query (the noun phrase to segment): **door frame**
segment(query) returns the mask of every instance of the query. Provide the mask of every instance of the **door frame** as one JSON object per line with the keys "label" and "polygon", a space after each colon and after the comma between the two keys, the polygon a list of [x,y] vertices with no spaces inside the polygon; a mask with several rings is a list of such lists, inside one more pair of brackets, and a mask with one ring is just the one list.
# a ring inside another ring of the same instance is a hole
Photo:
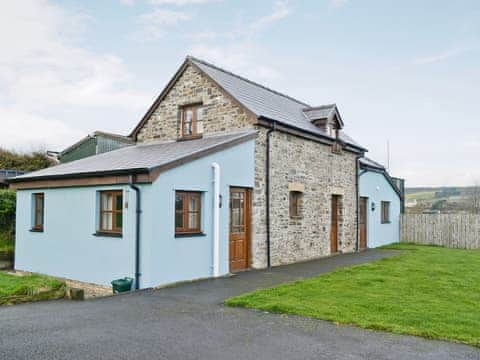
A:
{"label": "door frame", "polygon": [[[369,220],[368,222],[369,197],[365,196],[360,196],[360,200],[359,221],[359,227],[360,225],[359,232],[360,232],[359,237],[359,250],[366,250],[368,247],[368,237],[369,233],[368,230],[368,226]],[[365,208],[364,216],[365,238],[365,247],[361,248],[362,227],[361,217],[362,211],[362,206],[366,207]],[[365,201],[364,203],[362,202]]]}
{"label": "door frame", "polygon": [[[235,272],[239,272],[251,269],[251,261],[252,257],[251,253],[252,247],[252,219],[253,193],[252,188],[248,187],[238,186],[230,186],[229,189],[228,220],[228,253],[229,257],[228,261],[230,273]],[[247,266],[243,269],[236,270],[232,271],[231,268],[230,247],[231,225],[231,196],[232,190],[240,190],[245,191],[246,200],[245,198],[246,205],[245,218],[246,256],[246,260]]]}

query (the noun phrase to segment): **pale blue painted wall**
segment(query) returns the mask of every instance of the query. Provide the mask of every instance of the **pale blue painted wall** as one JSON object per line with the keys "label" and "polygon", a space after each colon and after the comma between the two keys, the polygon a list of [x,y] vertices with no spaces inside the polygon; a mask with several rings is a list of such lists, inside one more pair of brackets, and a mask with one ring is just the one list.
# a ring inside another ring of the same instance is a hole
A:
{"label": "pale blue painted wall", "polygon": [[[368,213],[367,222],[367,247],[372,248],[400,241],[400,199],[398,195],[393,189],[385,177],[381,174],[370,170],[362,174],[362,169],[359,184],[360,196],[368,197],[368,205],[367,209]],[[382,224],[381,213],[381,201],[390,201],[390,219],[392,221],[388,224]],[[375,203],[375,210],[372,212],[372,203]]]}
{"label": "pale blue painted wall", "polygon": [[[127,276],[134,277],[135,232],[135,192],[126,185],[116,186],[63,188],[59,189],[18,190],[17,198],[17,235],[15,267],[19,269],[89,282],[109,285],[111,280]],[[220,274],[228,273],[229,186],[254,187],[254,140],[247,142],[166,171],[152,185],[141,185],[142,199],[141,240],[141,279],[140,284],[141,288],[212,276],[213,250],[212,216],[213,210],[213,171],[211,164],[216,161],[221,167],[221,190],[223,205],[220,211]],[[202,223],[203,236],[176,238],[174,234],[174,214],[175,190],[197,190],[203,192]],[[123,238],[93,236],[96,230],[98,213],[97,204],[98,190],[124,189],[124,202],[128,202],[128,208],[124,209]],[[40,233],[28,231],[32,226],[32,195],[36,192],[43,192],[45,196],[45,223],[44,232]]]}
{"label": "pale blue painted wall", "polygon": [[[145,231],[151,234],[151,241],[147,242],[142,252],[143,260],[143,285],[147,287],[187,280],[209,277],[213,275],[213,174],[212,163],[217,162],[221,168],[221,184],[222,206],[220,210],[220,274],[227,274],[229,270],[228,256],[229,230],[229,187],[234,186],[254,188],[254,140],[226,150],[183,165],[160,175],[153,185],[150,198],[152,201],[146,217]],[[205,236],[175,237],[174,230],[174,220],[175,190],[190,190],[203,192],[202,201],[202,229]]]}
{"label": "pale blue painted wall", "polygon": [[[400,241],[399,240],[400,222],[400,199],[398,195],[391,186],[383,174],[371,171],[368,171],[360,176],[359,185],[360,196],[368,198],[367,237],[367,247],[372,248]],[[390,216],[391,222],[387,224],[381,224],[381,201],[388,201],[391,203],[390,208]],[[375,203],[375,210],[372,212],[372,203]]]}
{"label": "pale blue painted wall", "polygon": [[[17,212],[15,268],[19,269],[100,284],[109,284],[112,279],[128,276],[132,276],[134,247],[135,193],[126,186],[106,186],[102,187],[89,187],[29,190],[17,190]],[[124,203],[128,202],[128,209],[124,209],[124,229],[122,238],[93,236],[97,229],[98,190],[124,189]],[[45,213],[44,232],[32,232],[28,230],[32,227],[32,193],[43,192],[45,196]]]}

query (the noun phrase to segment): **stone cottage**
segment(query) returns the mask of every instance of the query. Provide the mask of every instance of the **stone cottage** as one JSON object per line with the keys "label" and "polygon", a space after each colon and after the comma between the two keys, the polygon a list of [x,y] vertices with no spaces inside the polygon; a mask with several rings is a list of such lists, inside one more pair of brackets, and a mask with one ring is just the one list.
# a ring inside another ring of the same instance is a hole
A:
{"label": "stone cottage", "polygon": [[[16,268],[100,283],[107,283],[117,277],[135,276],[137,288],[221,275],[240,270],[285,264],[317,258],[340,252],[351,252],[358,249],[358,180],[359,160],[366,150],[345,134],[343,121],[336,105],[311,106],[196,58],[187,58],[129,136],[136,145],[45,169],[13,179],[11,186],[18,189],[17,244]],[[48,242],[48,251],[43,251],[39,243]]]}

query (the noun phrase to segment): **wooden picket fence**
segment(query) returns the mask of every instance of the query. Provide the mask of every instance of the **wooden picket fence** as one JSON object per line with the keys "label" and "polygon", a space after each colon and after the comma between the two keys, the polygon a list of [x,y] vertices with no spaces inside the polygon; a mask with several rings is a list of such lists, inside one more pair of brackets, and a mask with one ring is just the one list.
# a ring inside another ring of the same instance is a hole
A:
{"label": "wooden picket fence", "polygon": [[480,215],[462,214],[403,214],[401,220],[401,241],[422,244],[436,245],[454,248],[475,249],[480,249]]}

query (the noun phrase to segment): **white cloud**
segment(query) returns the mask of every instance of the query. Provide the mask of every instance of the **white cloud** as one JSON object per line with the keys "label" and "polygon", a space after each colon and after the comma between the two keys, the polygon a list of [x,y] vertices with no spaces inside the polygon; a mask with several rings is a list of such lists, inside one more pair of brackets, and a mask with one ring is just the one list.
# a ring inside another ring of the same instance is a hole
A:
{"label": "white cloud", "polygon": [[288,16],[292,12],[288,5],[286,1],[276,1],[274,5],[273,12],[265,16],[259,18],[253,22],[250,26],[251,29],[255,31],[262,29],[262,28],[280,20]]}
{"label": "white cloud", "polygon": [[441,62],[450,58],[460,55],[471,49],[465,47],[461,47],[463,48],[455,48],[444,51],[443,52],[427,56],[418,58],[413,61],[415,65],[424,65]]}
{"label": "white cloud", "polygon": [[198,44],[191,47],[189,51],[192,55],[212,62],[218,65],[253,78],[274,79],[279,77],[279,73],[272,67],[263,65],[259,62],[259,57],[261,50],[252,42],[233,42],[226,45]]}
{"label": "white cloud", "polygon": [[144,41],[155,40],[164,36],[168,27],[174,26],[181,22],[191,20],[191,15],[187,13],[178,11],[169,10],[161,8],[157,8],[140,16],[139,21],[141,25],[141,31],[135,35],[136,40]]}
{"label": "white cloud", "polygon": [[278,78],[280,76],[279,72],[269,65],[262,65],[262,57],[266,55],[266,51],[264,47],[258,46],[254,37],[275,23],[285,18],[292,12],[286,1],[276,1],[273,6],[272,11],[268,14],[257,18],[246,24],[241,24],[237,30],[233,30],[222,33],[206,31],[190,36],[198,41],[189,48],[189,52],[193,55],[207,60],[226,68],[251,77],[270,80]]}
{"label": "white cloud", "polygon": [[[70,114],[81,113],[93,108],[105,110],[113,108],[125,111],[135,111],[148,105],[148,97],[141,93],[131,90],[129,71],[120,57],[109,54],[98,54],[76,45],[87,16],[80,14],[72,14],[60,7],[51,4],[45,0],[27,0],[2,3],[0,14],[0,46],[2,53],[0,60],[0,119],[2,126],[0,133],[0,144],[15,147],[25,147],[25,142],[32,143],[36,137],[39,144],[63,144],[63,139],[72,139],[80,134],[94,129],[80,130],[85,123],[84,119],[73,116],[60,121],[66,112]],[[5,130],[5,122],[9,129],[19,130],[16,135]]]}
{"label": "white cloud", "polygon": [[9,149],[12,148],[22,151],[51,150],[60,150],[72,144],[85,135],[85,132],[70,127],[60,120],[43,117],[32,113],[26,112],[14,107],[0,107],[1,128],[0,143],[1,147]]}
{"label": "white cloud", "polygon": [[124,5],[131,6],[135,4],[135,0],[120,0],[120,2]]}
{"label": "white cloud", "polygon": [[330,0],[330,4],[334,7],[342,7],[346,5],[349,1],[350,0]]}
{"label": "white cloud", "polygon": [[204,4],[208,3],[222,1],[220,0],[149,0],[149,3],[156,5],[170,5],[181,6],[199,4]]}

